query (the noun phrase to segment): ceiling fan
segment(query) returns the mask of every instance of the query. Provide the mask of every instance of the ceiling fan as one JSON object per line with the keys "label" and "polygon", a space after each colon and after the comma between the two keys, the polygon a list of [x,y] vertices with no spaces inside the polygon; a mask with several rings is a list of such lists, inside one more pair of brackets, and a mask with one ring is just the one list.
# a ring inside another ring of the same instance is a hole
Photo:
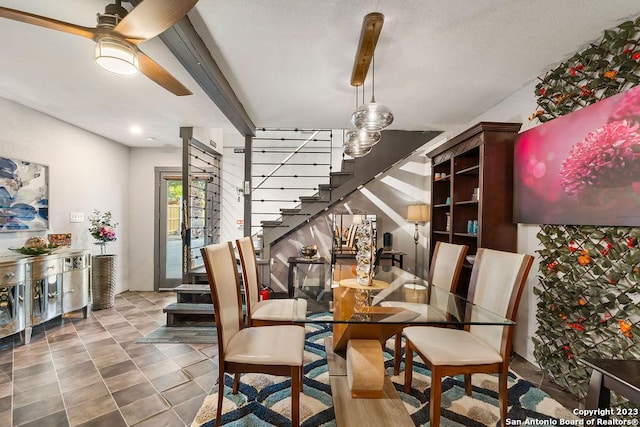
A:
{"label": "ceiling fan", "polygon": [[115,0],[114,4],[107,4],[104,14],[98,14],[96,28],[85,27],[22,11],[0,7],[0,17],[64,32],[91,39],[96,42],[95,57],[98,65],[114,73],[128,75],[140,72],[167,90],[179,96],[190,95],[191,92],[168,72],[139,49],[137,45],[158,35],[177,22],[191,10],[198,0],[145,0],[129,12],[121,6],[121,0]]}

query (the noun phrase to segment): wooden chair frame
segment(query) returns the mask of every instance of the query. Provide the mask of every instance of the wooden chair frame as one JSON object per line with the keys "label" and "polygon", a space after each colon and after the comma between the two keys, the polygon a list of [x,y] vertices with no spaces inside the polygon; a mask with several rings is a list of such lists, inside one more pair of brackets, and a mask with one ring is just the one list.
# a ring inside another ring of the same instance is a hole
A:
{"label": "wooden chair frame", "polygon": [[[451,293],[455,293],[457,289],[460,274],[468,249],[468,245],[456,245],[459,246],[463,246],[461,250],[455,265],[454,275],[453,275],[449,290]],[[396,377],[400,373],[402,337],[402,333],[400,332],[395,336],[394,347],[394,374]],[[437,258],[440,250],[441,242],[436,242],[430,268],[428,281],[430,285],[433,285],[433,278],[435,273],[435,269],[437,265]]]}
{"label": "wooden chair frame", "polygon": [[[514,325],[503,326],[500,350],[502,361],[498,363],[475,365],[434,365],[422,354],[415,348],[409,339],[406,340],[405,361],[405,380],[404,389],[405,393],[410,393],[412,379],[413,359],[413,352],[417,353],[431,372],[430,407],[430,426],[439,427],[441,405],[442,377],[464,374],[465,393],[470,396],[472,391],[471,374],[476,373],[484,373],[488,374],[497,373],[499,377],[499,406],[501,423],[504,427],[506,423],[508,400],[508,392],[507,383]],[[534,259],[531,255],[525,255],[519,269],[511,295],[505,317],[511,321],[515,321],[517,311],[527,278]],[[474,268],[471,276],[468,300],[473,301],[476,288],[478,269]],[[476,257],[475,264],[481,263],[484,250],[479,248]],[[466,325],[464,329],[469,332],[470,326]]]}
{"label": "wooden chair frame", "polygon": [[[293,318],[278,320],[254,319],[253,314],[252,304],[259,301],[259,273],[257,259],[254,248],[252,236],[249,236],[235,241],[240,258],[242,269],[245,293],[247,322],[248,326],[252,327],[263,326],[273,326],[287,324],[292,324]],[[251,251],[246,251],[242,249],[242,240],[249,242],[252,249]],[[255,273],[255,282],[250,277],[250,273]],[[284,302],[280,298],[277,302]]]}
{"label": "wooden chair frame", "polygon": [[[216,418],[216,426],[220,426],[225,385],[224,380],[225,373],[234,374],[233,394],[237,394],[239,383],[239,373],[260,373],[291,377],[291,402],[292,426],[299,427],[299,418],[300,394],[303,382],[303,366],[249,364],[229,362],[225,360],[224,332],[222,322],[216,314],[215,316],[218,343],[219,363],[218,388],[218,396]],[[211,289],[211,294],[215,313],[221,312],[220,300],[216,290],[217,284],[215,274],[208,255],[208,249],[220,245],[210,245],[201,249],[209,284]],[[240,284],[237,272],[233,247],[231,242],[227,242],[231,262],[230,267],[234,269],[236,281],[238,319],[239,329],[244,329],[243,320]]]}
{"label": "wooden chair frame", "polygon": [[[235,241],[241,263],[245,293],[247,324],[250,326],[255,326],[268,325],[272,323],[255,322],[252,318],[252,311],[253,297],[257,302],[259,299],[259,274],[255,251],[248,253],[242,249],[241,240],[243,239],[238,239]],[[250,263],[253,263],[251,271],[255,273],[256,282],[252,284],[248,277],[249,273]],[[248,238],[253,249],[253,240],[250,235]]]}

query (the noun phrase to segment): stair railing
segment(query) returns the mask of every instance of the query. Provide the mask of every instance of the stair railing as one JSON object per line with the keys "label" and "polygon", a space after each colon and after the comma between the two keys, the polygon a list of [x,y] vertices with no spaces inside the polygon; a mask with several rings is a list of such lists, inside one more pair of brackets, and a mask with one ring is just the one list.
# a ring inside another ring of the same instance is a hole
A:
{"label": "stair railing", "polygon": [[281,209],[296,209],[300,202],[299,197],[318,194],[320,184],[328,184],[333,166],[336,147],[340,148],[342,134],[338,135],[340,143],[335,143],[333,130],[327,129],[283,129],[263,128],[257,130],[256,135],[253,139],[252,158],[252,182],[257,183],[252,186],[252,235],[259,234],[262,230],[262,221],[278,221],[281,217]]}

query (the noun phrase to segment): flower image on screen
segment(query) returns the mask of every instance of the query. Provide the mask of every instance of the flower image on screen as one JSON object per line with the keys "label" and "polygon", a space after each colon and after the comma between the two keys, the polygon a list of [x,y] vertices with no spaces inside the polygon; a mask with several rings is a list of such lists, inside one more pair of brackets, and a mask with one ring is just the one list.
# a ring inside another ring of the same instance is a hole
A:
{"label": "flower image on screen", "polygon": [[640,85],[627,91],[545,123],[520,134],[516,140],[514,182],[514,221],[520,223],[543,224],[634,226],[640,226]]}

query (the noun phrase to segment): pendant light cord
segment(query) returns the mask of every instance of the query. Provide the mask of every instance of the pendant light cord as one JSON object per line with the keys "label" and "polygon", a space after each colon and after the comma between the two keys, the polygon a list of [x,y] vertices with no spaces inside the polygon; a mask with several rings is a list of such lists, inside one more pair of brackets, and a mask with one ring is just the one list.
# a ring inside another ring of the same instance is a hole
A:
{"label": "pendant light cord", "polygon": [[373,53],[372,56],[372,94],[371,103],[375,103],[375,53]]}
{"label": "pendant light cord", "polygon": [[[371,103],[375,103],[375,46],[372,38],[372,94]],[[373,25],[374,33],[375,31],[375,22]]]}
{"label": "pendant light cord", "polygon": [[357,91],[358,87],[356,85],[355,87],[355,107],[357,110],[358,106],[358,89]]}

